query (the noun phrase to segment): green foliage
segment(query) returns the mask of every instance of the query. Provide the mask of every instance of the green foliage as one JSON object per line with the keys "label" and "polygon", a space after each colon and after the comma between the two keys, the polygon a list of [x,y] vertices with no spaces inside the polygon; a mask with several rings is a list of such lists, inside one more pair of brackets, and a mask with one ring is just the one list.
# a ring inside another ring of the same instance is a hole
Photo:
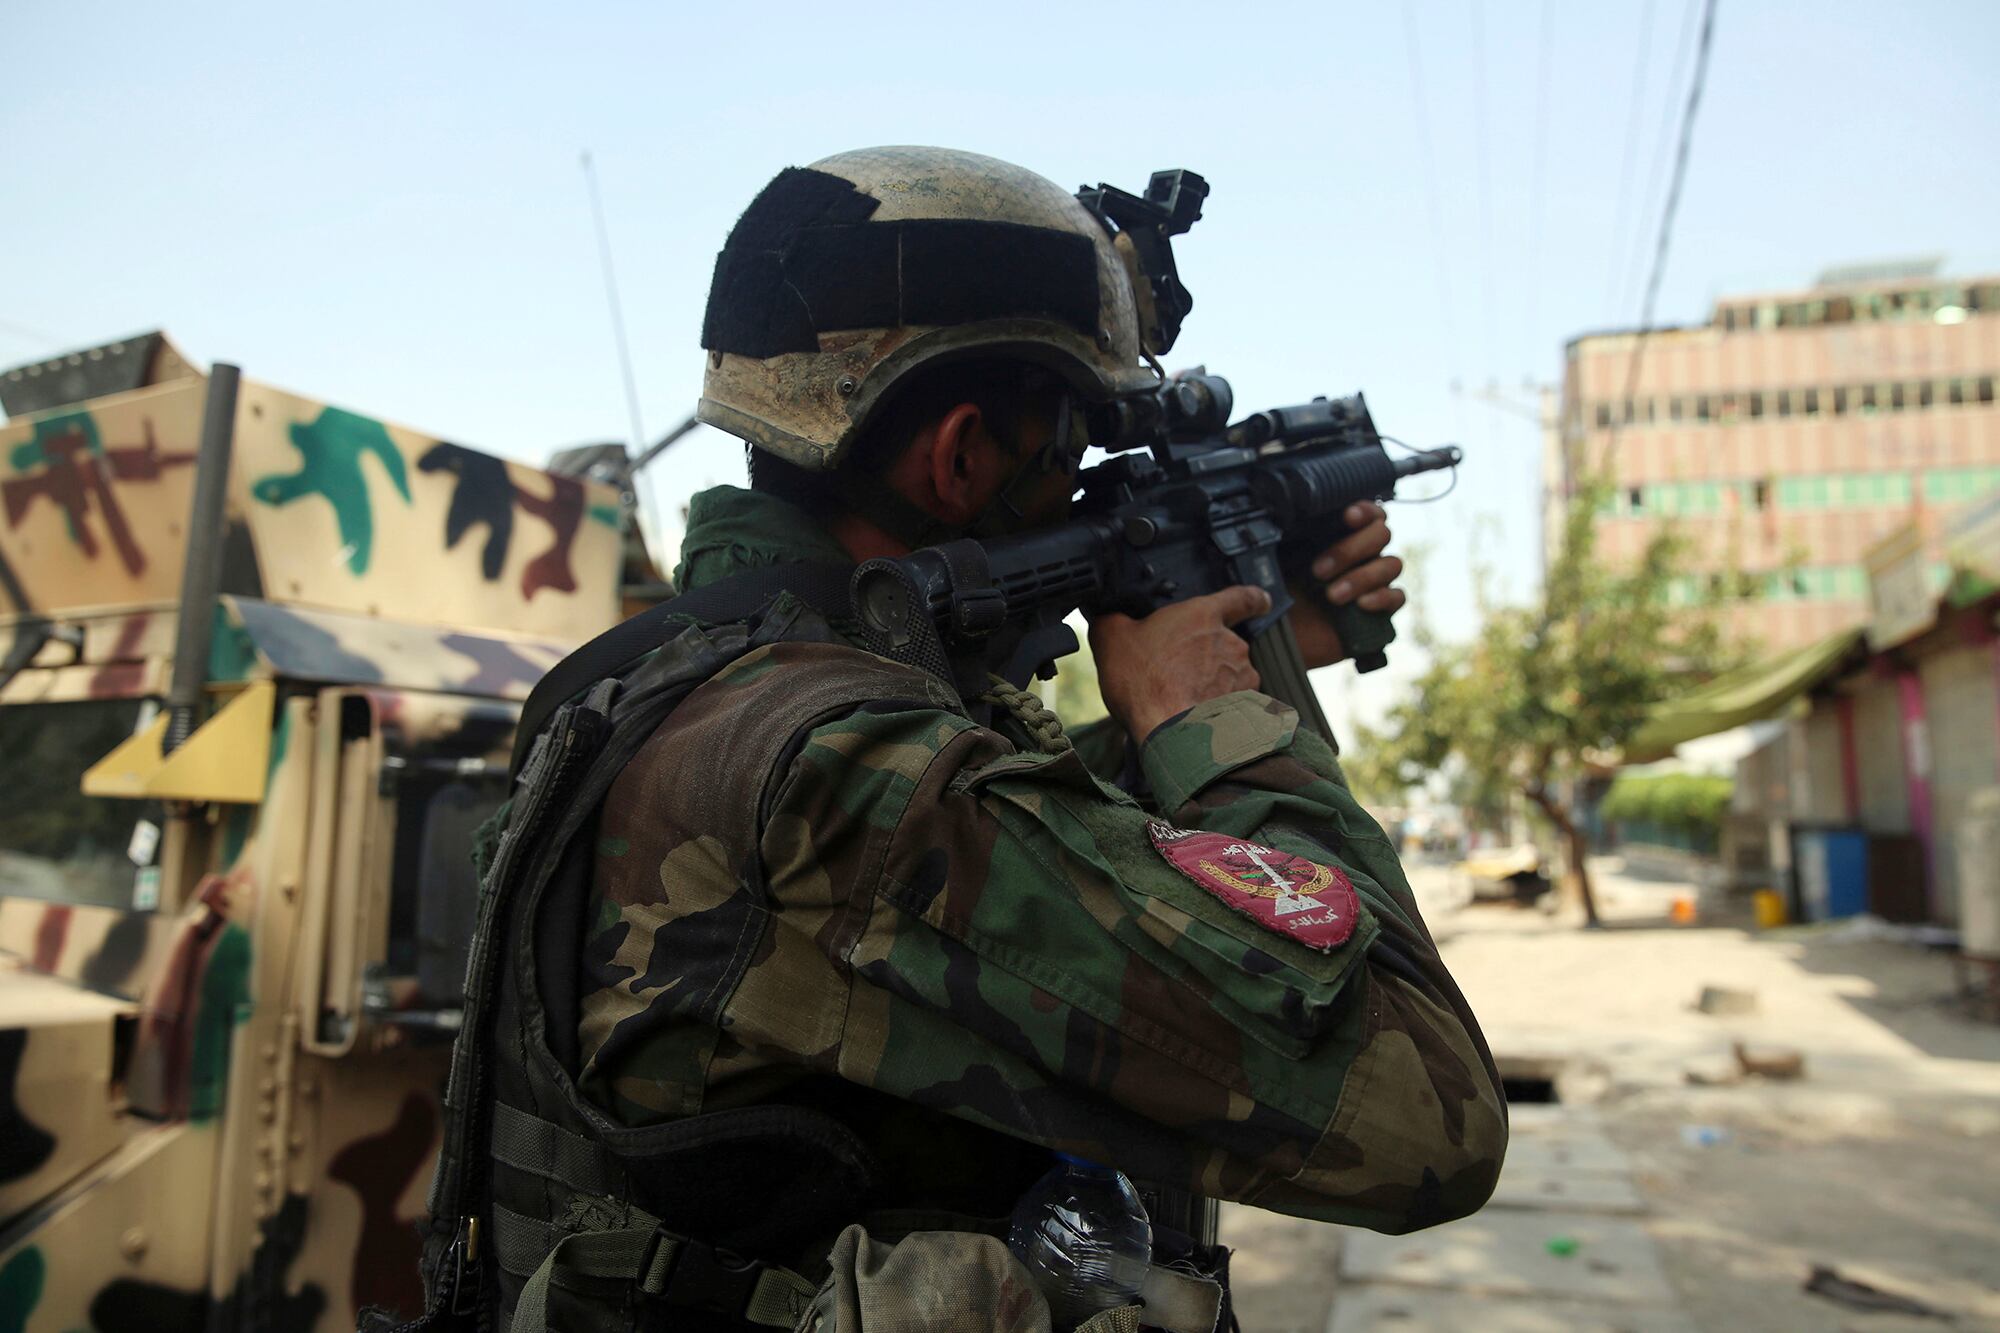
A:
{"label": "green foliage", "polygon": [[1404,777],[1414,782],[1455,756],[1474,772],[1516,787],[1551,784],[1577,776],[1591,758],[1609,759],[1636,732],[1653,706],[1720,665],[1720,644],[1713,623],[1676,616],[1659,593],[1682,569],[1682,545],[1673,533],[1657,536],[1633,568],[1618,569],[1596,559],[1593,500],[1583,495],[1570,504],[1563,548],[1547,574],[1539,603],[1523,606],[1483,606],[1484,622],[1469,640],[1445,643],[1420,630],[1432,659],[1413,692],[1391,714],[1389,734]]}
{"label": "green foliage", "polygon": [[1350,789],[1363,804],[1373,810],[1402,804],[1415,785],[1401,765],[1395,761],[1394,748],[1382,733],[1357,720],[1352,726],[1352,740],[1343,750],[1340,761]]}
{"label": "green foliage", "polygon": [[1069,727],[1078,727],[1108,716],[1100,694],[1098,673],[1087,637],[1079,627],[1081,646],[1077,652],[1059,660],[1055,678],[1040,684],[1039,690],[1047,706]]}
{"label": "green foliage", "polygon": [[1686,774],[1658,774],[1654,775],[1622,775],[1615,780],[1599,811],[1608,820],[1654,826],[1695,837],[1716,832],[1729,808],[1733,792],[1733,780],[1729,777]]}
{"label": "green foliage", "polygon": [[1503,807],[1510,793],[1524,793],[1563,836],[1575,874],[1582,878],[1581,842],[1556,790],[1595,764],[1612,763],[1655,706],[1725,663],[1714,619],[1673,611],[1664,591],[1684,570],[1683,540],[1671,531],[1658,534],[1634,565],[1616,567],[1597,558],[1595,521],[1606,487],[1597,482],[1570,499],[1562,545],[1536,601],[1522,606],[1495,605],[1482,598],[1483,622],[1469,639],[1446,642],[1418,627],[1417,636],[1430,652],[1430,665],[1388,719],[1385,762],[1406,785],[1443,771],[1474,801],[1473,808]]}

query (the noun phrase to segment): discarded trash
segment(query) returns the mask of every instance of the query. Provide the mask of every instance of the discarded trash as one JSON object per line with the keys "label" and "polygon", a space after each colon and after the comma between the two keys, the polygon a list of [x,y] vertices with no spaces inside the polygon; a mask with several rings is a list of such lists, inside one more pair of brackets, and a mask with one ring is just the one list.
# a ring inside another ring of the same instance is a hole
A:
{"label": "discarded trash", "polygon": [[1932,924],[1895,924],[1867,912],[1843,920],[1838,926],[1828,929],[1823,937],[1827,942],[1847,944],[1880,941],[1893,942],[1934,949],[1950,949],[1959,946],[1959,933],[1949,928]]}
{"label": "discarded trash", "polygon": [[1844,1277],[1834,1269],[1823,1265],[1814,1265],[1802,1289],[1853,1310],[1869,1312],[1897,1313],[1920,1317],[1950,1319],[1948,1314],[1908,1297],[1882,1290],[1867,1283]]}
{"label": "discarded trash", "polygon": [[1744,1074],[1775,1080],[1795,1080],[1803,1077],[1805,1072],[1805,1059],[1803,1053],[1794,1049],[1773,1047],[1759,1050],[1752,1050],[1739,1041],[1732,1044],[1737,1065]]}
{"label": "discarded trash", "polygon": [[1684,1081],[1691,1086],[1716,1087],[1733,1085],[1741,1082],[1744,1076],[1743,1071],[1732,1061],[1719,1058],[1702,1064],[1688,1066],[1683,1070]]}
{"label": "discarded trash", "polygon": [[1729,1131],[1721,1126],[1689,1124],[1681,1127],[1681,1137],[1685,1146],[1696,1148],[1707,1148],[1717,1146],[1728,1141],[1730,1137]]}
{"label": "discarded trash", "polygon": [[1759,1005],[1757,992],[1710,985],[1704,985],[1694,1007],[1702,1013],[1718,1016],[1744,1015],[1757,1012]]}
{"label": "discarded trash", "polygon": [[1785,926],[1789,919],[1788,905],[1784,895],[1772,889],[1757,889],[1752,893],[1753,912],[1756,925],[1762,930]]}
{"label": "discarded trash", "polygon": [[1550,1255],[1560,1258],[1568,1258],[1574,1256],[1580,1248],[1579,1240],[1571,1236],[1559,1234],[1548,1238],[1544,1247]]}

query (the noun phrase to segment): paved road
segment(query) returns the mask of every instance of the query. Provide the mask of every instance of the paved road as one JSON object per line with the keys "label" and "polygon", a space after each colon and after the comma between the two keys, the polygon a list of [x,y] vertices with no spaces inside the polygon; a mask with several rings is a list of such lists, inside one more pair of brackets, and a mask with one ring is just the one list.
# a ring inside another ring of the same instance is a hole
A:
{"label": "paved road", "polygon": [[1557,1330],[1624,1330],[1628,1333],[1691,1333],[1694,1326],[1678,1307],[1655,1244],[1643,1226],[1644,1207],[1625,1156],[1605,1137],[1589,1109],[1526,1105],[1515,1109],[1513,1143],[1493,1204],[1473,1218],[1401,1238],[1344,1230],[1237,1208],[1224,1212],[1224,1239],[1239,1250],[1233,1273],[1241,1322],[1249,1333],[1349,1333],[1386,1328],[1403,1333],[1452,1333],[1472,1327],[1502,1333],[1553,1333]]}
{"label": "paved road", "polygon": [[[1782,1329],[1813,1333],[1938,1329],[1938,1321],[1856,1311],[1801,1289],[1814,1265],[1928,1302],[1955,1317],[1952,1327],[2000,1330],[2000,1099],[2000,1027],[1971,1022],[1948,1007],[1949,961],[1920,949],[1819,927],[1760,933],[1726,924],[1674,929],[1663,918],[1679,887],[1602,871],[1598,888],[1612,928],[1589,933],[1504,907],[1463,910],[1448,871],[1417,865],[1411,875],[1426,916],[1503,1065],[1565,1061],[1564,1105],[1515,1106],[1513,1143],[1494,1204],[1474,1218],[1401,1239],[1298,1221],[1246,1209],[1224,1209],[1223,1239],[1238,1250],[1233,1266],[1243,1326],[1250,1333],[1349,1333],[1366,1329],[1599,1330]],[[1796,1082],[1689,1086],[1685,1073],[1733,1065],[1731,1042],[1802,1052],[1808,1074]],[[1699,1013],[1692,1001],[1709,984],[1756,994],[1753,1011],[1727,1017]]]}

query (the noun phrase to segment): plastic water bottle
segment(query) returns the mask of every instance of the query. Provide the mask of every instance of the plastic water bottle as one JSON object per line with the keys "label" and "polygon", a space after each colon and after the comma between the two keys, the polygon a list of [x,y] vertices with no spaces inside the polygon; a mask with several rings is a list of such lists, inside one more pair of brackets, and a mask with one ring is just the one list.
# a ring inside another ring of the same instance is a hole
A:
{"label": "plastic water bottle", "polygon": [[1151,1261],[1151,1220],[1131,1183],[1120,1171],[1065,1154],[1057,1154],[1061,1161],[1023,1195],[1012,1215],[1008,1245],[1033,1276],[1050,1305],[1056,1330],[1070,1330],[1096,1313],[1134,1303]]}

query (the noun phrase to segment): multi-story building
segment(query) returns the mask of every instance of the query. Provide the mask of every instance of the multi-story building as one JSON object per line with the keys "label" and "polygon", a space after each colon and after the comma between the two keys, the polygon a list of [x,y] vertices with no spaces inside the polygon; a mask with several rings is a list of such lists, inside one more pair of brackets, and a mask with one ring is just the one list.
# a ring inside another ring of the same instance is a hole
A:
{"label": "multi-story building", "polygon": [[1589,334],[1569,342],[1561,399],[1546,446],[1544,536],[1558,541],[1565,506],[1585,474],[1607,469],[1612,489],[1598,526],[1600,553],[1612,560],[1633,560],[1663,524],[1674,523],[1690,542],[1692,572],[1670,591],[1674,602],[1691,605],[1757,594],[1728,607],[1733,628],[1773,652],[1815,640],[1868,618],[1868,585],[1861,554],[1884,535],[1915,520],[1932,541],[1956,512],[2000,486],[2000,277],[1946,279],[1928,262],[1830,271],[1809,291],[1721,298],[1704,325],[1655,330],[1644,337],[1634,372],[1635,331]]}

